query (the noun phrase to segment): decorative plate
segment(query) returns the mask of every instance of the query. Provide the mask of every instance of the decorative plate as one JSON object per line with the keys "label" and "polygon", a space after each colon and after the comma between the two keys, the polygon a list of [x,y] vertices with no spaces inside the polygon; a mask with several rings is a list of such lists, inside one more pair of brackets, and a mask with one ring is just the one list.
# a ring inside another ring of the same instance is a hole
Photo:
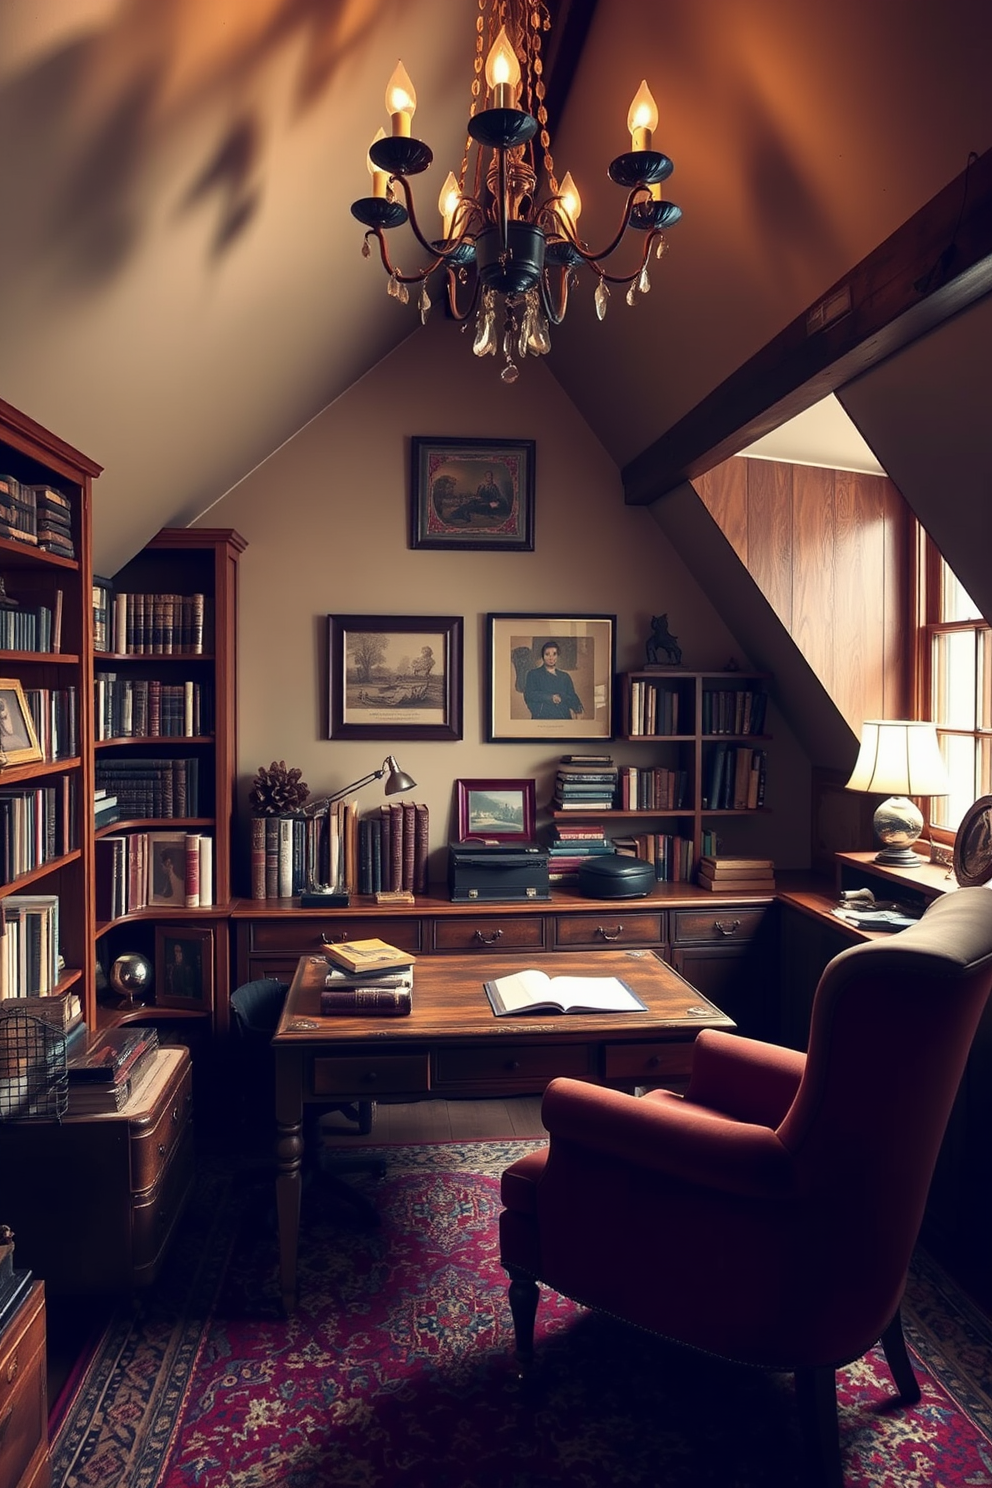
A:
{"label": "decorative plate", "polygon": [[958,884],[964,886],[982,885],[992,879],[992,795],[987,795],[978,799],[965,814],[956,834],[953,856],[953,868]]}

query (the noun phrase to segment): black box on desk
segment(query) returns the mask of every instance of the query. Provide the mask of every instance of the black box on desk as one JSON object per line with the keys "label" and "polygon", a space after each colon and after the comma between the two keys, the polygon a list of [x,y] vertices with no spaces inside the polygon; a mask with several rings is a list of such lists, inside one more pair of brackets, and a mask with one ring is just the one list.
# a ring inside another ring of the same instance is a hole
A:
{"label": "black box on desk", "polygon": [[506,844],[486,845],[461,843],[449,845],[449,894],[452,902],[523,902],[550,897],[549,870],[549,855],[547,849],[533,844]]}

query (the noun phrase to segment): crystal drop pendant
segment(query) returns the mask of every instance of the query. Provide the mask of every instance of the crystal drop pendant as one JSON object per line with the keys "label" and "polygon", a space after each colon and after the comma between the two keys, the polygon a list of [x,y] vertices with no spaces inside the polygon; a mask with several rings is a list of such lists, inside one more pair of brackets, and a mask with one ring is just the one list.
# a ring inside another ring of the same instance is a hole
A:
{"label": "crystal drop pendant", "polygon": [[363,240],[361,252],[364,259],[370,258],[370,247],[367,238]]}
{"label": "crystal drop pendant", "polygon": [[536,310],[534,315],[532,328],[528,339],[527,348],[530,354],[537,356],[544,355],[550,352],[551,346],[548,322],[541,310]]}
{"label": "crystal drop pendant", "polygon": [[387,295],[392,298],[399,299],[399,292],[400,286],[395,274],[390,274],[387,284]]}
{"label": "crystal drop pendant", "polygon": [[642,295],[649,293],[651,286],[646,263],[642,269],[637,285],[637,288]]}
{"label": "crystal drop pendant", "polygon": [[515,383],[519,376],[519,369],[513,361],[508,359],[506,364],[502,370],[500,376],[502,381],[508,385]]}
{"label": "crystal drop pendant", "polygon": [[400,281],[398,285],[398,291],[397,298],[400,303],[406,305],[409,301],[409,290],[406,284]]}
{"label": "crystal drop pendant", "polygon": [[625,298],[627,305],[633,307],[636,303],[636,288],[634,284],[631,284],[628,289]]}
{"label": "crystal drop pendant", "polygon": [[669,254],[669,246],[666,238],[662,235],[658,240],[655,252],[656,257],[660,260]]}
{"label": "crystal drop pendant", "polygon": [[604,281],[600,279],[597,285],[594,297],[595,312],[599,321],[603,321],[606,313],[610,292]]}
{"label": "crystal drop pendant", "polygon": [[419,308],[421,323],[426,325],[431,309],[432,303],[428,294],[426,282],[422,285],[419,300]]}
{"label": "crystal drop pendant", "polygon": [[476,329],[472,350],[479,357],[496,353],[495,310],[492,291],[485,291],[476,322]]}

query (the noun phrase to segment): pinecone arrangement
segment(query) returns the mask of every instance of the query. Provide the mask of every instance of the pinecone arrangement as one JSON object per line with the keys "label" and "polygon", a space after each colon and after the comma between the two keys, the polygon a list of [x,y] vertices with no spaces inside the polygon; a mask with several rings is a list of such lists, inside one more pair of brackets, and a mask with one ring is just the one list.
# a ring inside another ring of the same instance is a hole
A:
{"label": "pinecone arrangement", "polygon": [[287,769],[285,761],[273,761],[268,769],[261,766],[253,780],[249,800],[251,811],[257,816],[282,816],[294,814],[301,810],[310,794],[308,784],[301,779],[302,771],[298,768]]}

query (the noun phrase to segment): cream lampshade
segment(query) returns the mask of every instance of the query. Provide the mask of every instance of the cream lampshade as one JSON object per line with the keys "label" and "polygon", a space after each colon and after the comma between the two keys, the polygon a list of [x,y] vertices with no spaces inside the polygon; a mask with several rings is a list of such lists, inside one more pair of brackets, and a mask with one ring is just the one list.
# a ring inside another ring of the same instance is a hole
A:
{"label": "cream lampshade", "polygon": [[915,866],[920,860],[913,847],[923,829],[923,816],[909,796],[938,796],[946,793],[949,782],[934,725],[930,722],[910,720],[874,720],[863,723],[860,753],[846,788],[874,794],[890,793],[874,813],[874,830],[882,846],[874,861],[892,866]]}

